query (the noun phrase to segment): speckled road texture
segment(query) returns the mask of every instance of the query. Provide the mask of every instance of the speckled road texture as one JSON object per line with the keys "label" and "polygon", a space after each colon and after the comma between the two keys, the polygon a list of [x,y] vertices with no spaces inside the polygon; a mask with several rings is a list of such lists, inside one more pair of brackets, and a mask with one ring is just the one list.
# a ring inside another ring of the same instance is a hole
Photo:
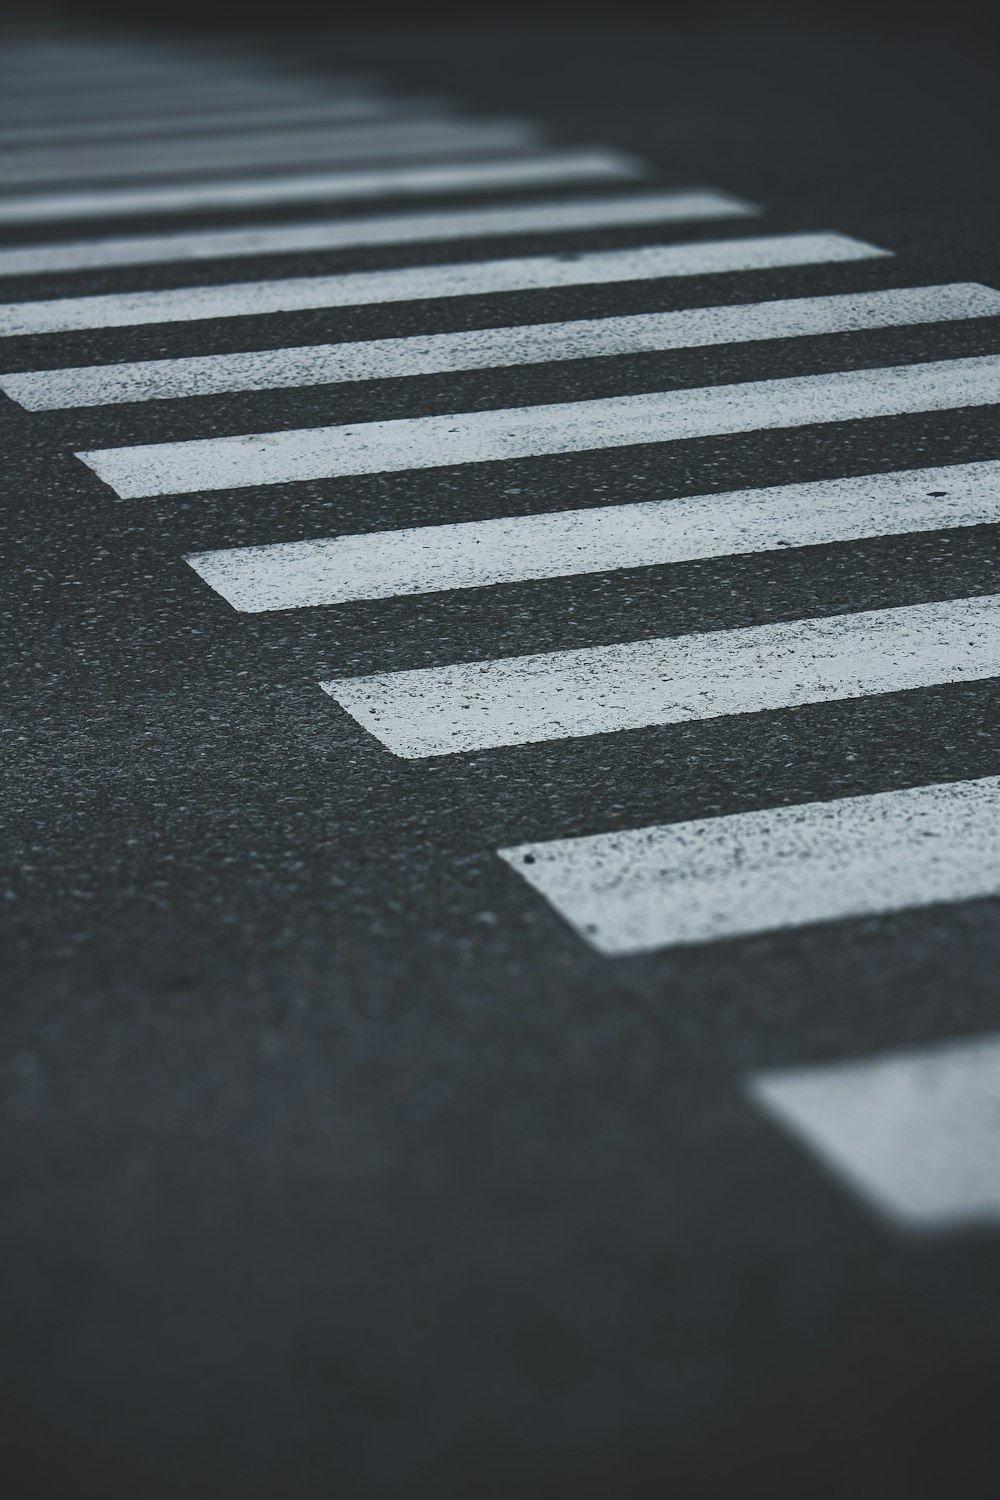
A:
{"label": "speckled road texture", "polygon": [[[943,495],[942,466],[962,465],[963,486],[1000,461],[1000,320],[979,303],[959,315],[721,343],[701,340],[488,369],[449,364],[297,387],[248,378],[246,388],[29,411],[5,394],[4,776],[5,1170],[0,1372],[13,1498],[72,1494],[75,1500],[588,1500],[669,1495],[914,1500],[993,1493],[1000,1347],[1000,1241],[988,1216],[912,1234],[836,1169],[895,1174],[902,1215],[953,1200],[904,1176],[892,1134],[875,1160],[843,1111],[884,1122],[886,1079],[911,1103],[934,1047],[1000,1031],[1000,899],[986,896],[614,957],[598,951],[499,852],[1000,775],[1000,678],[989,674],[983,622],[1000,592],[995,486]],[[381,76],[404,94],[549,126],[548,145],[476,195],[464,162],[415,200],[269,201],[240,185],[231,208],[140,196],[174,190],[129,179],[107,219],[8,219],[0,248],[4,303],[114,297],[481,262],[462,295],[274,310],[3,337],[4,373],[215,358],[350,343],[354,349],[489,330],[710,310],[725,328],[736,305],[950,287],[1000,289],[995,71],[970,51],[882,35],[723,25],[701,31],[418,31],[259,43],[266,57]],[[592,723],[569,737],[405,758],[389,750],[319,685],[500,659],[595,653],[632,642],[644,660],[686,634],[806,647],[856,617],[971,625],[957,645],[984,670],[923,676],[903,690],[791,695],[763,711]],[[460,527],[451,582],[440,548],[404,595],[346,588],[300,607],[237,609],[186,558],[394,530],[386,568],[423,528]],[[602,448],[550,427],[548,449],[466,463],[446,419],[581,402],[638,411],[749,382],[760,402],[813,392],[809,425],[703,425]],[[370,434],[369,463],[300,473],[115,489],[76,456],[193,444],[341,427]],[[491,238],[435,241],[426,216],[646,192],[620,163],[651,161],[650,189],[711,189],[762,208],[754,217],[558,225],[501,217]],[[586,284],[563,257],[807,233],[842,236],[892,254]],[[587,535],[582,563],[559,577],[552,550],[574,545],[560,514],[696,499],[695,543],[630,509],[638,538]],[[710,500],[806,484],[828,509],[790,535],[750,514],[713,544]],[[855,496],[858,530],[838,530],[835,482],[927,469],[923,527],[870,519],[896,481]],[[916,1098],[940,1184],[965,1079],[992,1087],[994,1051],[953,1063],[934,1111]],[[873,414],[862,393],[958,361],[970,402],[924,400]],[[503,259],[564,267],[561,275],[499,292],[485,268]],[[308,225],[422,218],[426,229],[337,237]],[[492,520],[514,541],[485,576],[472,556]],[[79,245],[104,235],[120,245],[101,266]],[[979,1097],[961,1129],[981,1132],[996,1113]],[[807,1118],[827,1164],[786,1124]],[[43,242],[52,248],[29,275],[22,248]],[[187,246],[174,262],[156,258],[169,236]],[[517,519],[550,518],[516,545]],[[823,403],[849,387],[855,414]]]}

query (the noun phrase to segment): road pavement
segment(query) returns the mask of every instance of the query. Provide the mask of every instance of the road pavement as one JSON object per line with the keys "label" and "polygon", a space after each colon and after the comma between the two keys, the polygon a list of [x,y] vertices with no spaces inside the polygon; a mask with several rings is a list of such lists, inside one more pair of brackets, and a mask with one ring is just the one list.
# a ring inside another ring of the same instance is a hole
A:
{"label": "road pavement", "polygon": [[0,364],[7,546],[5,764],[6,1167],[2,1382],[19,1495],[374,1500],[392,1496],[778,1495],[908,1497],[990,1493],[1000,1346],[996,1098],[1000,1095],[999,242],[996,90],[975,52],[889,34],[729,23],[700,30],[510,28],[114,42],[9,43],[0,118]]}

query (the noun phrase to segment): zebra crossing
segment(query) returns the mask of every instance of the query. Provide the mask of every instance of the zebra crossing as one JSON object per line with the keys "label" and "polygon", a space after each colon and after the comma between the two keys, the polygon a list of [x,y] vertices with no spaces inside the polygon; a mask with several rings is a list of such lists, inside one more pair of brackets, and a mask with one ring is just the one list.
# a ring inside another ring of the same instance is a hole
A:
{"label": "zebra crossing", "polygon": [[[169,401],[591,361],[952,325],[1000,316],[1000,290],[974,282],[878,287],[759,299],[752,278],[762,272],[891,267],[894,251],[836,230],[750,233],[762,208],[716,186],[662,187],[646,163],[610,144],[550,144],[535,120],[472,120],[447,101],[402,99],[359,77],[312,83],[209,57],[160,60],[110,46],[24,56],[0,111],[0,223],[18,230],[89,223],[82,237],[0,247],[0,278],[275,257],[275,275],[0,303],[0,339],[194,325],[266,316],[492,297],[510,319],[488,327],[0,371],[0,391],[29,412],[62,412]],[[332,709],[403,760],[446,757],[986,680],[1000,676],[1000,593],[727,629],[332,678],[318,682]],[[595,952],[611,958],[1000,894],[1000,776],[502,847],[497,856]],[[569,508],[190,552],[185,560],[209,588],[242,614],[290,611],[547,580],[1000,523],[1000,460],[945,463],[737,490]],[[79,449],[76,458],[122,501],[143,502],[320,481],[454,468],[473,481],[479,466],[852,423],[1000,405],[1000,355],[952,356],[939,357],[569,399]],[[749,1096],[899,1222],[950,1223],[997,1215],[995,1171],[939,1192],[900,1177],[899,1156],[873,1162],[842,1123],[861,1107],[875,1119],[911,1062],[889,1058],[829,1077],[767,1075],[750,1081]],[[648,287],[657,298],[689,278],[750,278],[740,300],[569,320],[523,321],[518,296],[569,289]],[[983,1153],[985,1100],[1000,1072],[995,1043],[947,1056],[948,1097],[977,1100],[963,1162]],[[281,256],[375,248],[441,247],[429,264],[284,276]],[[491,238],[606,229],[645,231],[650,242],[634,247],[489,257]],[[226,215],[425,198],[459,199],[454,207],[242,224]],[[221,223],[104,234],[103,223],[205,213]],[[935,1132],[950,1104],[913,1097],[917,1130]],[[462,195],[535,194],[463,206]]]}

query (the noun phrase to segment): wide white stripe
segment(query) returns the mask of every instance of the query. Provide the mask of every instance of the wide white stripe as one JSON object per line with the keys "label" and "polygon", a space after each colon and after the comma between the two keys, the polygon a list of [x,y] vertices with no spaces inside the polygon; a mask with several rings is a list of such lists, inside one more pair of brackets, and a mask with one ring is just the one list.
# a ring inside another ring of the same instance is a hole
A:
{"label": "wide white stripe", "polygon": [[0,248],[0,275],[14,275],[126,265],[354,248],[388,244],[404,244],[576,230],[691,222],[749,216],[760,211],[753,205],[712,189],[692,189],[432,212],[220,230],[206,230],[175,234],[104,239]]}
{"label": "wide white stripe", "polygon": [[403,377],[773,339],[1000,315],[1000,292],[974,284],[958,285],[796,299],[691,310],[359,342],[0,375],[0,388],[22,405],[32,410],[202,396],[209,394]]}
{"label": "wide white stripe", "polygon": [[499,851],[502,858],[539,891],[586,941],[606,955],[626,955],[678,944],[701,943],[766,931],[1000,893],[1000,777],[979,779],[602,834],[522,845]]}
{"label": "wide white stripe", "polygon": [[716,632],[334,680],[321,686],[393,753],[406,758],[419,758],[787,708],[1000,675],[1000,594]]}
{"label": "wide white stripe", "polygon": [[482,462],[685,440],[701,437],[1000,403],[1000,356],[988,356],[620,397],[220,438],[95,450],[78,454],[122,499]]}
{"label": "wide white stripe", "polygon": [[307,124],[319,125],[370,120],[416,118],[431,113],[443,113],[447,106],[440,100],[371,96],[359,92],[355,97],[247,110],[243,105],[227,106],[223,103],[204,113],[133,118],[0,126],[0,146],[51,152],[80,143],[84,149],[104,144],[109,150],[122,143],[122,138],[151,138],[151,146],[159,136],[164,144],[177,140],[189,140],[193,134],[224,133],[239,129],[250,137],[269,130]]}
{"label": "wide white stripe", "polygon": [[0,202],[0,223],[21,223],[238,208],[290,202],[356,200],[386,196],[400,197],[443,193],[488,191],[506,187],[638,178],[645,174],[640,162],[616,150],[580,148],[488,162],[298,175],[281,174],[271,178],[231,182],[195,183],[180,186],[17,195]]}
{"label": "wide white stripe", "polygon": [[97,327],[113,327],[438,298],[501,293],[719,273],[871,258],[885,253],[860,241],[833,234],[777,236],[748,240],[645,247],[576,255],[550,255],[408,267],[401,269],[204,286],[0,305],[0,334],[50,333]]}
{"label": "wide white stripe", "polygon": [[[989,1034],[860,1059],[754,1074],[746,1082],[748,1097],[876,1212],[900,1229],[937,1232],[1000,1221],[1000,1035]],[[1000,784],[994,779],[893,794],[900,810],[914,810],[918,825],[910,832],[894,823],[892,852],[880,849],[875,876],[894,896],[917,892],[907,905],[1000,893]],[[917,841],[918,830],[930,843],[922,848]],[[862,873],[870,875],[862,854]]]}
{"label": "wide white stripe", "polygon": [[54,151],[47,162],[28,160],[21,152],[8,166],[0,163],[0,188],[87,179],[104,182],[177,177],[192,173],[201,176],[222,170],[250,170],[283,162],[296,169],[318,160],[329,166],[368,160],[400,161],[418,157],[454,157],[528,148],[536,143],[540,132],[532,122],[517,120],[465,120],[444,118],[394,121],[373,126],[325,127],[228,138],[172,143],[170,150],[153,152],[109,150],[76,155]]}
{"label": "wide white stripe", "polygon": [[252,612],[298,608],[682,562],[697,559],[1000,522],[1000,460],[684,498],[219,550],[192,554],[186,559],[202,578],[239,611]]}

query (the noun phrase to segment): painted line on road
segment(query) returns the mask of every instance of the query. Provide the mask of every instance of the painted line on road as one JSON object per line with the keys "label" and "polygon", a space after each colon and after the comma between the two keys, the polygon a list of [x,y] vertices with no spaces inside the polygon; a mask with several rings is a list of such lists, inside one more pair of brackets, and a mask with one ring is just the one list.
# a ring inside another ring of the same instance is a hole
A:
{"label": "painted line on road", "polygon": [[986,524],[1000,524],[1000,460],[676,499],[225,549],[189,554],[186,560],[209,585],[239,611],[256,612],[311,607],[675,563],[693,560]]}
{"label": "painted line on road", "polygon": [[171,143],[169,151],[121,150],[113,146],[99,152],[75,153],[51,150],[44,161],[19,151],[9,166],[0,166],[0,188],[83,179],[106,182],[136,178],[177,177],[191,172],[200,177],[219,170],[256,169],[281,163],[300,167],[319,160],[330,166],[372,159],[395,162],[419,156],[458,156],[526,149],[537,144],[540,129],[529,120],[465,120],[445,117],[383,122],[377,125],[306,128],[274,132],[262,137],[252,134]]}
{"label": "painted line on road", "polygon": [[625,956],[682,944],[698,944],[766,932],[1000,894],[1000,777],[990,777],[601,834],[519,845],[498,851],[501,857],[554,907],[580,937],[605,956]]}
{"label": "painted line on road", "polygon": [[191,113],[207,113],[225,109],[261,112],[324,102],[338,97],[316,89],[304,89],[298,86],[266,89],[241,85],[222,89],[206,82],[193,87],[149,88],[128,95],[118,94],[111,100],[100,90],[87,98],[70,99],[61,88],[48,98],[0,102],[0,129],[17,129],[39,125],[54,128],[72,128],[78,122],[84,125],[114,123],[126,127],[133,119],[142,122],[155,115],[181,122]]}
{"label": "painted line on road", "polygon": [[193,135],[230,133],[239,129],[250,138],[277,128],[348,124],[423,117],[448,111],[441,99],[371,96],[359,95],[355,98],[281,106],[267,110],[223,107],[198,114],[187,112],[182,116],[149,116],[142,119],[78,121],[69,123],[0,126],[0,146],[13,146],[27,153],[52,152],[64,148],[96,149],[100,145],[111,151],[125,137],[155,146],[190,140]]}
{"label": "painted line on road", "polygon": [[710,189],[690,189],[480,208],[233,229],[104,239],[0,248],[0,275],[21,275],[132,265],[316,251],[553,232],[680,223],[751,216],[760,212],[755,206],[729,194]]}
{"label": "painted line on road", "polygon": [[897,692],[954,682],[976,681],[1000,675],[1000,594],[736,629],[333,680],[320,686],[393,753],[404,758],[420,758],[601,734]]}
{"label": "painted line on road", "polygon": [[123,499],[535,457],[675,441],[1000,403],[1000,356],[988,356],[598,399],[326,427],[82,451],[76,454]]}
{"label": "painted line on road", "polygon": [[481,163],[441,164],[394,169],[388,168],[297,175],[285,173],[251,181],[196,183],[165,187],[15,195],[0,202],[0,223],[22,223],[227,209],[311,201],[346,201],[387,196],[399,197],[578,182],[628,180],[646,175],[642,163],[617,150],[574,148]]}
{"label": "painted line on road", "polygon": [[41,410],[167,399],[194,398],[212,394],[420,376],[579,359],[619,356],[772,339],[812,336],[1000,315],[1000,292],[974,283],[795,299],[610,318],[475,330],[452,333],[50,370],[0,374],[0,389],[28,410]]}
{"label": "painted line on road", "polygon": [[154,111],[181,116],[188,110],[215,106],[216,102],[235,104],[248,109],[320,101],[338,96],[338,86],[329,86],[325,80],[300,78],[280,81],[275,79],[217,78],[202,76],[197,78],[154,81],[113,89],[102,83],[95,87],[82,79],[80,87],[61,82],[48,89],[32,84],[27,92],[15,98],[8,87],[0,104],[0,121],[15,124],[36,119],[47,122],[79,119],[145,116]]}
{"label": "painted line on road", "polygon": [[571,256],[552,254],[293,278],[0,304],[0,336],[12,336],[267,314],[293,311],[513,292],[739,272],[874,258],[887,253],[846,236],[824,234],[778,236],[605,251]]}
{"label": "painted line on road", "polygon": [[[746,1094],[759,1109],[801,1145],[873,1211],[897,1229],[940,1232],[1000,1222],[1000,1035],[990,1034],[906,1050],[808,1067],[759,1072],[746,1079]],[[990,779],[889,795],[910,800],[899,805],[917,819],[909,841],[905,827],[893,824],[894,845],[870,872],[860,850],[857,873],[903,896],[914,891],[906,906],[1000,894],[1000,782]],[[844,868],[844,881],[857,882],[855,868]],[[941,863],[931,867],[928,854]]]}

